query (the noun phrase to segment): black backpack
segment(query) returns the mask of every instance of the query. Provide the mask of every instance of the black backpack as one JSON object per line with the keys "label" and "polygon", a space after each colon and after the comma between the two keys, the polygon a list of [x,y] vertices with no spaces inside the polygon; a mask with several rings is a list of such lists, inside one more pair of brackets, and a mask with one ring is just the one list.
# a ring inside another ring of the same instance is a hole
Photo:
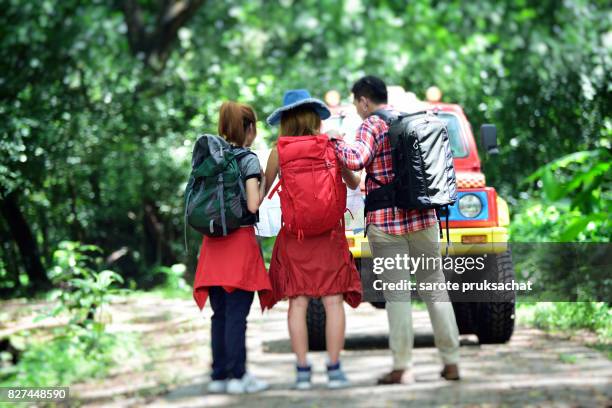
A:
{"label": "black backpack", "polygon": [[389,128],[388,135],[391,146],[394,178],[389,184],[383,184],[371,175],[367,176],[380,186],[369,193],[366,198],[365,211],[368,212],[383,208],[396,207],[404,209],[435,209],[439,219],[441,212],[445,212],[448,228],[448,206],[454,204],[457,200],[456,178],[454,169],[453,160],[446,123],[432,111],[423,111],[412,113],[399,113],[399,115],[387,110],[379,110],[373,113],[385,120]]}

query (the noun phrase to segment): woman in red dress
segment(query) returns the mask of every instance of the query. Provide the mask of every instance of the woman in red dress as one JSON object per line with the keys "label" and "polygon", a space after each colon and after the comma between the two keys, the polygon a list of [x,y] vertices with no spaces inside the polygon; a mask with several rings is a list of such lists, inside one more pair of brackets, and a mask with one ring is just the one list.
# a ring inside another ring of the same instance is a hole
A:
{"label": "woman in red dress", "polygon": [[[297,359],[296,369],[297,373],[296,389],[310,389],[311,368],[307,358],[308,346],[306,316],[310,298],[321,298],[326,312],[326,342],[328,354],[328,387],[333,388],[345,387],[349,384],[340,365],[340,353],[344,345],[345,319],[343,300],[354,308],[360,303],[362,294],[359,274],[351,257],[343,226],[339,222],[337,227],[319,235],[299,237],[289,232],[285,225],[281,228],[274,246],[269,272],[272,285],[272,296],[266,300],[266,307],[271,307],[280,300],[289,298],[288,324],[292,347]],[[331,115],[324,102],[310,97],[306,90],[293,90],[286,93],[284,97],[284,106],[276,110],[267,120],[268,124],[274,125],[280,122],[280,136],[315,136],[320,133],[321,121]],[[279,171],[279,158],[277,148],[273,148],[267,163],[265,175],[267,186],[271,186]],[[342,168],[342,178],[352,189],[359,185],[360,178],[348,169]]]}
{"label": "woman in red dress", "polygon": [[241,227],[225,236],[219,237],[204,237],[202,243],[195,276],[193,297],[201,311],[209,298],[213,313],[211,325],[212,373],[208,388],[210,393],[219,393],[226,392],[236,394],[260,391],[268,387],[266,383],[250,375],[246,370],[246,334],[247,319],[253,300],[255,291],[259,291],[260,301],[270,292],[271,286],[254,232],[257,211],[264,196],[264,182],[261,178],[262,172],[257,156],[253,153],[248,153],[248,149],[256,135],[256,115],[250,106],[233,102],[225,102],[221,108],[219,118],[219,132],[231,145],[235,155],[239,156],[238,164],[246,192],[246,214],[241,221]]}

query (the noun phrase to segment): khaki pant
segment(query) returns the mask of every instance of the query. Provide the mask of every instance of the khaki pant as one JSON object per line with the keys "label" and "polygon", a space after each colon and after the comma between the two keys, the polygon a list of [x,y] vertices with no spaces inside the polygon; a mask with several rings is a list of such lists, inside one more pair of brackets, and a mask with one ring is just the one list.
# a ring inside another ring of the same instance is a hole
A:
{"label": "khaki pant", "polygon": [[[400,235],[390,235],[374,225],[368,225],[367,234],[373,257],[392,257],[407,254],[411,257],[440,257],[439,228],[437,224],[427,229]],[[389,344],[392,352],[394,369],[406,369],[411,367],[411,361],[414,338],[410,297],[409,291],[384,291],[389,324]],[[439,351],[441,359],[444,364],[457,364],[459,359],[459,334],[452,305],[446,291],[419,291],[420,297],[426,304],[433,329],[435,344]],[[415,270],[416,284],[423,282],[445,282],[445,277],[439,264],[425,262]],[[401,269],[387,269],[378,276],[383,282],[390,283],[410,279],[410,270]]]}

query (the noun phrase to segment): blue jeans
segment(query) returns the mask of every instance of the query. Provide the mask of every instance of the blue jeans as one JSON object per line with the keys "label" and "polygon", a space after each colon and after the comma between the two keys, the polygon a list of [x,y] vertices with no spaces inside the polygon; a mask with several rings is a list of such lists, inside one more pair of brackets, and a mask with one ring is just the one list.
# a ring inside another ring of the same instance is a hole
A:
{"label": "blue jeans", "polygon": [[254,292],[236,289],[231,293],[227,293],[221,286],[209,287],[209,300],[214,313],[211,319],[212,371],[212,380],[221,380],[232,378],[240,379],[246,373],[246,335],[247,319],[254,296]]}

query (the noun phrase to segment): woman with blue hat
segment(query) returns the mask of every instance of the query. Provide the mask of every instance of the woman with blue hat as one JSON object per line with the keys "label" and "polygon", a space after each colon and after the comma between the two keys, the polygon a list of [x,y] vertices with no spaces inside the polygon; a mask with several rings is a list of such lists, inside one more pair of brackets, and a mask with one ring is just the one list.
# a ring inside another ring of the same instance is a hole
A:
{"label": "woman with blue hat", "polygon": [[328,355],[327,370],[329,388],[340,388],[350,385],[340,365],[340,353],[344,345],[345,319],[343,301],[356,308],[360,302],[362,295],[360,278],[350,253],[344,232],[344,213],[346,206],[346,182],[352,189],[359,185],[360,178],[338,162],[327,136],[320,134],[321,121],[330,117],[330,111],[322,101],[312,97],[307,90],[299,89],[285,92],[282,106],[274,111],[266,120],[269,125],[280,125],[280,136],[276,147],[271,151],[265,173],[267,189],[271,186],[278,174],[282,182],[276,186],[272,194],[281,186],[280,195],[283,214],[283,224],[275,243],[270,264],[269,273],[272,286],[272,296],[266,300],[269,309],[282,299],[289,299],[288,324],[292,347],[297,359],[296,370],[296,389],[311,389],[311,366],[307,358],[308,344],[306,317],[310,298],[321,298],[326,312],[326,343]]}

